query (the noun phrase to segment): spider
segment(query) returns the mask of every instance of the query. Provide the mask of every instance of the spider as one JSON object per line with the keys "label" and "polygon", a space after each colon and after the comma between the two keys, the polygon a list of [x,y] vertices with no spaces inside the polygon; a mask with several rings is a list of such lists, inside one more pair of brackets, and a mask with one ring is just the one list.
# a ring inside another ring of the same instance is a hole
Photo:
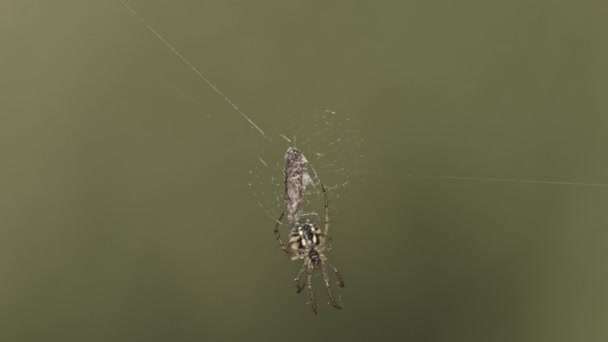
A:
{"label": "spider", "polygon": [[[311,306],[314,314],[317,314],[316,304],[312,287],[312,275],[315,270],[321,270],[330,302],[336,309],[341,309],[341,305],[335,300],[331,287],[328,273],[326,268],[329,267],[335,273],[338,285],[342,289],[345,285],[343,279],[338,269],[328,262],[325,253],[331,251],[332,248],[331,239],[328,234],[329,226],[329,208],[327,191],[322,183],[321,188],[323,192],[325,218],[324,223],[324,232],[322,233],[318,226],[309,219],[299,219],[292,227],[290,233],[288,246],[286,247],[283,242],[279,232],[279,227],[283,218],[286,213],[282,213],[276,222],[274,232],[281,248],[291,260],[302,259],[303,263],[295,278],[296,290],[300,294],[307,285]],[[300,284],[300,278],[306,269],[306,284]]]}

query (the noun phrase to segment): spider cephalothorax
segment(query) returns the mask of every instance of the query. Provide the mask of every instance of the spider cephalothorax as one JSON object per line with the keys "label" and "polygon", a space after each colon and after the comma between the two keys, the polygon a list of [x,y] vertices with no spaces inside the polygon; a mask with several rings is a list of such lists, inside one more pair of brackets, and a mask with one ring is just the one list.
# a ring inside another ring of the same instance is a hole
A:
{"label": "spider cephalothorax", "polygon": [[[325,213],[325,229],[322,233],[320,228],[309,219],[299,219],[292,227],[290,233],[288,247],[284,245],[279,232],[279,227],[285,214],[281,214],[277,220],[275,226],[275,235],[283,251],[293,260],[299,259],[303,260],[303,264],[296,276],[295,281],[298,294],[307,286],[311,301],[311,305],[314,313],[317,313],[312,286],[312,274],[314,270],[320,269],[322,273],[325,285],[331,304],[336,308],[341,309],[341,307],[334,298],[326,268],[327,265],[335,274],[340,288],[344,287],[344,283],[340,273],[337,268],[328,262],[325,253],[331,251],[331,241],[328,235],[329,225],[329,210],[326,188],[321,184],[324,199]],[[306,284],[300,284],[300,277],[305,270],[307,273],[307,279]]]}
{"label": "spider cephalothorax", "polygon": [[302,219],[296,223],[293,227],[291,231],[289,244],[290,248],[295,251],[299,251],[303,249],[312,248],[318,246],[321,242],[321,231],[313,222],[308,219]]}

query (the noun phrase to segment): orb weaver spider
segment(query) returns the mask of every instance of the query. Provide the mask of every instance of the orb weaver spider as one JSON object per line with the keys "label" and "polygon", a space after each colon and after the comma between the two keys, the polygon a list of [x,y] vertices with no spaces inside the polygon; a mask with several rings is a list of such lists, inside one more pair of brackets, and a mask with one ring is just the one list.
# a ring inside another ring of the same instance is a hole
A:
{"label": "orb weaver spider", "polygon": [[[297,293],[301,293],[306,285],[307,287],[313,312],[317,315],[317,311],[312,284],[312,276],[314,271],[321,270],[324,282],[331,305],[338,309],[342,308],[334,297],[327,269],[328,266],[336,275],[338,287],[343,288],[345,285],[342,277],[338,269],[330,263],[329,263],[325,254],[332,250],[331,238],[328,234],[329,226],[329,204],[327,191],[321,182],[321,188],[323,192],[325,220],[324,221],[324,232],[322,233],[318,226],[309,219],[301,219],[294,223],[290,231],[288,246],[286,247],[282,240],[279,232],[279,228],[286,213],[282,213],[276,221],[274,232],[281,248],[291,260],[295,260],[302,259],[303,263],[294,280],[296,285],[296,289]],[[301,284],[300,279],[305,270],[306,272],[306,282]]]}

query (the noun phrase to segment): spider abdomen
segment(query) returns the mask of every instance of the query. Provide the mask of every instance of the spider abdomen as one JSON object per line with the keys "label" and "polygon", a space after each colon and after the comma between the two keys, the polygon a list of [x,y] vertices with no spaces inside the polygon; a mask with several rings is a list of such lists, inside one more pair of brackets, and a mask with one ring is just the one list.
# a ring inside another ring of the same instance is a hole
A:
{"label": "spider abdomen", "polygon": [[320,254],[315,249],[311,249],[309,252],[308,256],[310,260],[310,261],[315,268],[319,267],[321,265],[322,261]]}

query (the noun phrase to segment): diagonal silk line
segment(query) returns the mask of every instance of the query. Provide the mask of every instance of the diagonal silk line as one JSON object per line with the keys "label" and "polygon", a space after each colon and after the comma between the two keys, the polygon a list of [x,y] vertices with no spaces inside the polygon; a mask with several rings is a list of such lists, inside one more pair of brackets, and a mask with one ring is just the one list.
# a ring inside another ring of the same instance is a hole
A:
{"label": "diagonal silk line", "polygon": [[207,84],[230,105],[254,128],[267,140],[269,139],[263,130],[258,125],[254,123],[252,119],[239,109],[234,102],[233,102],[211,82],[171,44],[158,32],[151,26],[145,22],[143,18],[139,15],[128,5],[123,0],[122,3],[126,9],[130,11],[132,15],[139,19],[140,22],[166,46],[189,67]]}

